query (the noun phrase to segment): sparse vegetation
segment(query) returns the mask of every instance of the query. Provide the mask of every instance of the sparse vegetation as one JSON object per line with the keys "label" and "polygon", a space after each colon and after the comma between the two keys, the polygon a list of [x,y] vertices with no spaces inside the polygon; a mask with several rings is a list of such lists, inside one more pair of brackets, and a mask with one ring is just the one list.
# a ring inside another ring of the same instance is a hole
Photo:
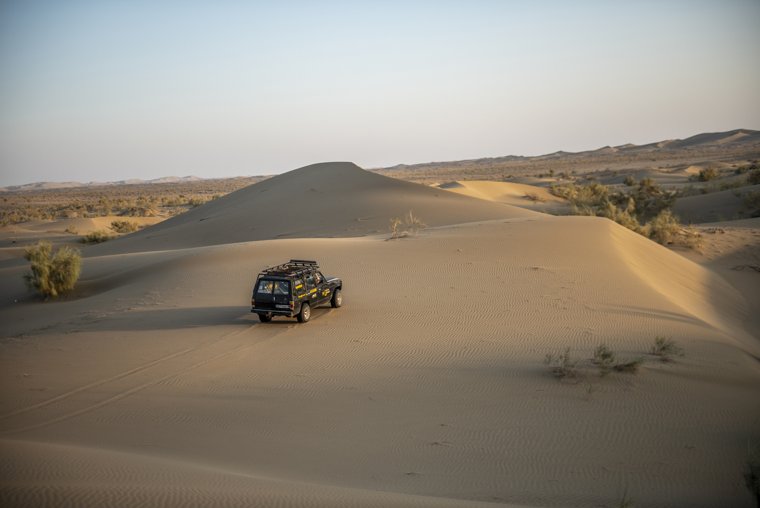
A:
{"label": "sparse vegetation", "polygon": [[39,242],[38,244],[28,247],[25,251],[24,258],[29,261],[31,271],[25,274],[24,278],[29,288],[35,290],[44,297],[55,297],[74,288],[81,272],[81,257],[78,251],[65,246],[60,248],[54,253],[50,242]]}
{"label": "sparse vegetation", "polygon": [[572,214],[605,217],[629,229],[665,245],[673,244],[695,249],[699,249],[701,245],[701,235],[695,229],[682,226],[670,210],[675,198],[675,192],[665,191],[650,179],[644,179],[629,191],[621,192],[613,192],[606,186],[596,183],[585,185],[568,184],[551,186],[551,193],[568,200],[571,204]]}
{"label": "sparse vegetation", "polygon": [[112,239],[113,236],[104,231],[97,230],[99,231],[93,231],[85,235],[81,240],[82,243],[89,244],[93,244],[102,243]]}
{"label": "sparse vegetation", "polygon": [[416,235],[420,230],[425,228],[426,224],[410,210],[403,218],[393,217],[390,222],[391,237],[388,239],[397,239],[406,237],[412,235]]}
{"label": "sparse vegetation", "polygon": [[[556,377],[562,379],[568,378],[573,379],[579,379],[586,378],[589,369],[596,369],[600,377],[605,377],[612,372],[635,374],[644,362],[644,358],[640,357],[631,359],[619,360],[617,354],[610,348],[606,344],[602,343],[594,349],[591,358],[584,360],[576,360],[571,357],[569,347],[559,354],[551,353],[545,356],[544,363],[549,366],[550,372]],[[657,337],[655,344],[649,352],[654,355],[659,356],[662,361],[670,361],[673,356],[682,355],[682,350],[676,346],[674,342],[668,339]],[[589,394],[594,390],[590,384],[586,387]]]}
{"label": "sparse vegetation", "polygon": [[659,357],[662,362],[672,362],[676,356],[683,356],[683,350],[672,339],[661,336],[657,336],[649,352],[652,355]]}
{"label": "sparse vegetation", "polygon": [[124,184],[52,189],[12,190],[3,192],[3,200],[0,204],[0,226],[36,220],[52,220],[66,218],[90,218],[114,215],[123,217],[146,216],[170,217],[256,182],[261,181],[264,177],[239,178],[204,180],[195,182]]}
{"label": "sparse vegetation", "polygon": [[594,350],[593,357],[591,361],[599,370],[600,376],[605,377],[611,370],[615,363],[615,353],[607,347],[606,344],[602,344]]}
{"label": "sparse vegetation", "polygon": [[748,174],[747,179],[747,184],[750,185],[756,185],[760,184],[760,169],[754,169]]}
{"label": "sparse vegetation", "polygon": [[685,227],[680,224],[670,210],[663,210],[660,214],[647,224],[644,231],[647,236],[658,243],[665,245],[673,244],[697,250],[701,248],[702,242],[701,234],[697,230],[692,227]]}
{"label": "sparse vegetation", "polygon": [[111,229],[117,233],[125,234],[133,232],[138,230],[139,228],[138,224],[132,221],[124,220],[118,221],[111,221]]}
{"label": "sparse vegetation", "polygon": [[70,234],[77,235],[78,233],[78,231],[74,228],[70,226],[63,231]]}
{"label": "sparse vegetation", "polygon": [[630,175],[629,175],[627,176],[626,176],[623,182],[625,186],[632,187],[636,184],[636,181],[634,177]]}
{"label": "sparse vegetation", "polygon": [[576,378],[580,375],[576,367],[577,367],[578,362],[572,359],[570,353],[570,348],[568,347],[565,351],[559,354],[547,354],[545,358],[544,363],[550,367],[550,370],[554,376],[561,379],[568,378]]}

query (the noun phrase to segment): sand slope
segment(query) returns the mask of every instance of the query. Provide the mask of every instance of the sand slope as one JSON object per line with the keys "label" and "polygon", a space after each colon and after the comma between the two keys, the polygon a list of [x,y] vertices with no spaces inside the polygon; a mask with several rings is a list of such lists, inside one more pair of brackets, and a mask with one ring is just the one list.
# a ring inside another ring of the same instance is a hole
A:
{"label": "sand slope", "polygon": [[272,178],[237,191],[119,241],[97,246],[97,253],[158,250],[276,238],[355,236],[388,232],[390,218],[401,216],[411,210],[430,226],[436,226],[490,219],[530,216],[530,212],[453,194],[421,185],[386,177],[366,171],[351,163],[337,162],[310,165]]}
{"label": "sand slope", "polygon": [[547,188],[520,183],[488,181],[456,181],[439,185],[440,188],[462,195],[490,201],[503,203],[513,206],[546,213],[566,213],[569,209],[567,201],[551,194]]}
{"label": "sand slope", "polygon": [[684,223],[701,223],[716,222],[736,219],[740,217],[742,212],[746,212],[744,205],[745,196],[753,192],[760,191],[760,185],[753,185],[739,188],[680,198],[674,203],[673,212]]}

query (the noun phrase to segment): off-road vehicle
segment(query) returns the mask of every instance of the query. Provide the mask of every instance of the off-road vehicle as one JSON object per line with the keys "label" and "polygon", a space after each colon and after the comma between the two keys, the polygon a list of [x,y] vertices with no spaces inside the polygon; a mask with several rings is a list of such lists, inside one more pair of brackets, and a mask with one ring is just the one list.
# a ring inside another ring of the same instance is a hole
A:
{"label": "off-road vehicle", "polygon": [[293,259],[286,263],[265,269],[258,275],[252,294],[252,312],[257,314],[261,322],[269,322],[275,314],[290,317],[297,317],[298,322],[304,323],[309,321],[312,309],[317,306],[329,302],[333,308],[342,307],[342,280],[336,277],[327,277],[323,276],[316,261]]}

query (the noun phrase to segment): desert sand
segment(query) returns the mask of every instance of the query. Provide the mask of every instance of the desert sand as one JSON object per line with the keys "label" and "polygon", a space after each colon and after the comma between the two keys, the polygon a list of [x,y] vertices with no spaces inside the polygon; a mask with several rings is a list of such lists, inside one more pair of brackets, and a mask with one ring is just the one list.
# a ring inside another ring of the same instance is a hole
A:
{"label": "desert sand", "polygon": [[[716,269],[730,250],[708,251],[709,259],[689,259],[603,218],[556,217],[499,202],[505,189],[478,189],[488,200],[370,174],[348,162],[308,166],[258,183],[132,235],[84,249],[82,281],[74,294],[58,301],[39,302],[23,286],[24,261],[16,258],[0,261],[0,387],[0,503],[4,506],[499,506],[617,506],[627,497],[637,506],[753,506],[741,476],[749,443],[760,443],[760,273],[734,271],[745,283],[736,284]],[[309,324],[281,318],[263,325],[249,311],[251,286],[259,269],[292,258],[317,259],[325,273],[343,278],[345,307],[316,309]],[[556,380],[543,363],[544,355],[569,349],[575,358],[586,358],[603,342],[624,359],[644,358],[639,373],[599,376],[591,369],[578,381]],[[388,242],[388,220],[412,210],[429,226],[417,235]],[[647,353],[656,336],[672,337],[685,354],[666,364]]]}

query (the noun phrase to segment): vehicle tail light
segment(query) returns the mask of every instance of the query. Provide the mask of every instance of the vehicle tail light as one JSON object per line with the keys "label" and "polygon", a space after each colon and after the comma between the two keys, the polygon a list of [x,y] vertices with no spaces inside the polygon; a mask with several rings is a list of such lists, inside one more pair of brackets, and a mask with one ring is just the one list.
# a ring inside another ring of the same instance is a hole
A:
{"label": "vehicle tail light", "polygon": [[290,300],[292,301],[289,301],[289,305],[291,310],[295,309],[294,308],[294,301]]}

